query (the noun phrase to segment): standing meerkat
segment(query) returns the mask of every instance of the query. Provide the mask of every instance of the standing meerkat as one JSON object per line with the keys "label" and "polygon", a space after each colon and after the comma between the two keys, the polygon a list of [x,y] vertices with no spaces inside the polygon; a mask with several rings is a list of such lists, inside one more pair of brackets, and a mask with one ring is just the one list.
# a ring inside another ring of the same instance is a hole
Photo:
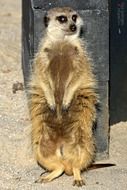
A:
{"label": "standing meerkat", "polygon": [[77,12],[67,6],[63,8],[54,8],[48,11],[48,12],[44,19],[46,30],[45,35],[40,44],[38,52],[35,57],[32,74],[28,86],[28,91],[30,114],[32,122],[32,145],[36,160],[41,166],[51,172],[46,176],[41,176],[36,182],[47,182],[51,181],[59,176],[64,172],[68,175],[74,175],[74,180],[73,185],[81,186],[85,184],[85,183],[81,176],[81,171],[85,170],[92,164],[95,154],[95,146],[92,128],[96,118],[96,105],[97,101],[96,86],[96,81],[92,71],[91,64],[86,51],[84,48],[85,44],[79,37],[81,28],[83,21]]}

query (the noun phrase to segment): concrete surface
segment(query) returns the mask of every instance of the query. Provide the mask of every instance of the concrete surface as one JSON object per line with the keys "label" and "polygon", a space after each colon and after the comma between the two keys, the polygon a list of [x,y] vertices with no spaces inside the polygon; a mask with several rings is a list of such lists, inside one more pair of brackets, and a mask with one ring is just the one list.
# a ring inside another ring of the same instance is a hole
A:
{"label": "concrete surface", "polygon": [[23,82],[21,67],[21,1],[7,0],[1,0],[0,5],[0,190],[43,190],[41,189],[50,190],[70,190],[74,189],[97,190],[127,190],[127,122],[121,122],[111,127],[110,152],[110,160],[104,162],[117,163],[115,167],[92,170],[82,174],[86,180],[86,185],[81,188],[71,186],[74,178],[64,175],[50,183],[46,184],[35,184],[34,182],[38,177],[41,174],[42,170],[36,163],[33,158],[31,151],[30,138],[30,124],[27,107],[26,97],[24,91],[18,91],[14,95],[12,91],[12,86],[16,81]]}

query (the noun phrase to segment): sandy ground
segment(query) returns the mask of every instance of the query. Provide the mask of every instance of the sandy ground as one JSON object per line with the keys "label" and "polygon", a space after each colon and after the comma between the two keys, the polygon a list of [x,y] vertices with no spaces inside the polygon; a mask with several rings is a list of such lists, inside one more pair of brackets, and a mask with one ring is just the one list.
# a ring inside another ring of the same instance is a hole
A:
{"label": "sandy ground", "polygon": [[[34,182],[42,172],[41,168],[37,165],[33,158],[31,151],[30,140],[30,123],[28,114],[26,97],[24,91],[19,91],[14,95],[12,91],[12,86],[16,81],[23,82],[22,72],[21,67],[21,1],[11,0],[1,0],[0,3],[0,190],[39,190],[43,189],[48,190],[59,190],[78,189],[78,187],[72,187],[72,182],[73,178],[65,175],[48,184],[35,184]],[[84,174],[87,183],[86,187],[80,188],[79,189],[94,190],[127,190],[127,122],[121,122],[111,127],[110,159],[108,162],[116,163],[118,165],[114,167],[101,169],[90,171]]]}

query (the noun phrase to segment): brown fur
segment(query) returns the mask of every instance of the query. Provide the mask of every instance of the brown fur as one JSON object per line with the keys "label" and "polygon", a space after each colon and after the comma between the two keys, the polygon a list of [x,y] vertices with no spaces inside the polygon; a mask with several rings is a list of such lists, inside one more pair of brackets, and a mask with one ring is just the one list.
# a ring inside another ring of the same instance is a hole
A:
{"label": "brown fur", "polygon": [[[45,70],[39,59],[35,63],[35,70],[33,74],[33,79],[31,80],[30,89],[29,102],[30,110],[32,121],[32,139],[33,149],[37,160],[42,166],[50,171],[57,171],[53,176],[53,178],[59,175],[63,172],[69,175],[73,174],[76,179],[75,183],[82,186],[83,182],[82,179],[78,177],[78,171],[80,177],[80,171],[86,169],[92,162],[94,157],[95,149],[94,142],[94,138],[92,132],[92,127],[94,122],[96,118],[96,114],[95,105],[97,101],[97,96],[95,92],[95,80],[92,73],[88,60],[83,55],[79,57],[77,48],[69,44],[63,43],[63,47],[57,43],[57,48],[53,47],[53,49],[47,51],[46,53],[49,59],[49,64]],[[67,112],[62,111],[62,101],[67,87],[65,88],[68,78],[71,73],[73,73],[73,77],[68,85],[74,85],[81,78],[82,82],[74,94],[70,104]],[[56,112],[51,111],[47,102],[41,84],[41,80],[46,77],[45,81],[52,80],[54,87],[54,93],[56,105]],[[41,177],[41,181],[52,180],[52,177],[47,178]],[[58,54],[54,54],[58,51],[58,47],[62,49]],[[81,182],[76,182],[79,180]]]}
{"label": "brown fur", "polygon": [[80,186],[84,185],[84,182],[80,175],[80,172],[88,168],[93,161],[95,153],[94,137],[92,131],[93,124],[96,119],[96,111],[95,106],[97,102],[97,94],[95,93],[96,83],[88,57],[79,39],[77,41],[69,42],[66,40],[52,43],[46,47],[46,42],[40,49],[35,59],[33,71],[29,85],[28,94],[29,92],[29,104],[32,123],[32,145],[36,160],[43,167],[52,172],[45,177],[41,176],[38,182],[48,182],[59,176],[64,172],[69,175],[74,175],[74,185]]}

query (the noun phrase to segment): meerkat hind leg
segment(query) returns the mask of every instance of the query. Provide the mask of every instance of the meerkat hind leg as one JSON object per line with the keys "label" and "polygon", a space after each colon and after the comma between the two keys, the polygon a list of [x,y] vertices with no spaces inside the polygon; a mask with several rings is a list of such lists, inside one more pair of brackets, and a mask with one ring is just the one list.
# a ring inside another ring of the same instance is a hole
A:
{"label": "meerkat hind leg", "polygon": [[73,186],[77,185],[75,186],[81,186],[85,185],[85,182],[82,178],[80,173],[80,169],[76,168],[73,168],[73,173],[74,177]]}
{"label": "meerkat hind leg", "polygon": [[53,171],[49,174],[46,176],[40,176],[39,179],[35,182],[38,183],[46,183],[51,181],[58,177],[64,172],[64,168],[57,168],[57,169]]}

